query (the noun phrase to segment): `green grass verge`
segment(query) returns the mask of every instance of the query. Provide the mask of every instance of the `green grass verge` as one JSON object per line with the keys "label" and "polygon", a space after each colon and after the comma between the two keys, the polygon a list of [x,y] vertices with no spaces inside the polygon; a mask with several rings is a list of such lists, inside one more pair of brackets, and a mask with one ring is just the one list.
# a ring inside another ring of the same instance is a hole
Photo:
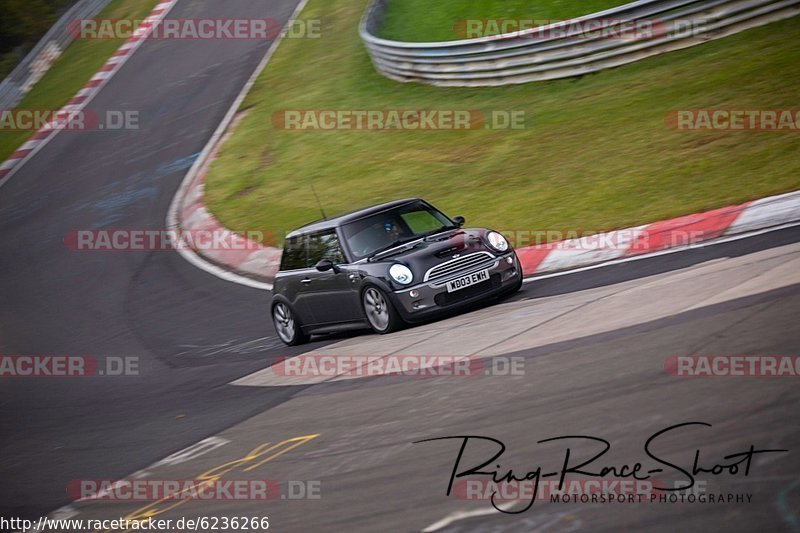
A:
{"label": "green grass verge", "polygon": [[[42,78],[18,104],[16,109],[45,110],[58,110],[70,100],[113,54],[125,39],[109,39],[107,40],[76,40],[72,42]],[[100,18],[121,19],[126,18],[141,19],[147,16],[159,0],[113,0],[96,16]],[[29,138],[35,131],[0,131],[0,161],[4,160]]]}
{"label": "green grass verge", "polygon": [[12,53],[7,53],[3,54],[0,54],[0,79],[4,79],[15,67],[18,59],[16,54]]}
{"label": "green grass verge", "polygon": [[[797,90],[800,85],[800,41],[796,39],[797,17],[681,51],[674,52],[581,78],[494,88],[443,88],[393,82],[374,72],[356,29],[367,0],[311,0],[302,17],[323,20],[321,39],[286,39],[257,81],[242,107],[251,109],[213,162],[206,184],[206,198],[212,212],[229,228],[270,230],[279,235],[320,215],[310,187],[313,183],[329,214],[408,196],[422,196],[450,214],[463,214],[469,223],[501,229],[552,229],[598,231],[631,226],[749,200],[800,188],[800,134],[794,132],[677,131],[666,128],[664,119],[669,110],[699,108],[775,109],[797,107]],[[277,131],[271,124],[272,113],[282,109],[466,109],[526,111],[526,129],[519,131]]]}
{"label": "green grass verge", "polygon": [[[383,23],[380,32],[380,36],[389,39],[414,42],[446,41],[464,38],[463,31],[465,27],[457,22],[467,19],[506,19],[542,21],[558,21],[596,12],[628,3],[632,0],[585,0],[578,2],[567,0],[452,0],[437,2],[426,0],[389,0]],[[500,32],[486,31],[486,34],[495,34]],[[487,24],[486,30],[491,30]]]}

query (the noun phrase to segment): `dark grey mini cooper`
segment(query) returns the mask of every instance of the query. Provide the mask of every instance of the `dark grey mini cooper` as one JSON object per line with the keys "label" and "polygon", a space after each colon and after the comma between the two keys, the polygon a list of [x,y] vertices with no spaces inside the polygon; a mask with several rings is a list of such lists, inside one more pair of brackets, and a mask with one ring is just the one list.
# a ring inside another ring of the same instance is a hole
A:
{"label": "dark grey mini cooper", "polygon": [[522,285],[522,272],[516,255],[507,241],[500,233],[485,229],[463,229],[464,219],[460,217],[449,218],[422,199],[406,199],[376,206],[309,224],[290,233],[286,238],[279,272],[274,281],[272,315],[276,329],[282,341],[289,345],[302,344],[313,333],[326,333],[368,325],[378,333],[389,333],[408,323],[421,321],[434,315],[491,297],[516,292]]}

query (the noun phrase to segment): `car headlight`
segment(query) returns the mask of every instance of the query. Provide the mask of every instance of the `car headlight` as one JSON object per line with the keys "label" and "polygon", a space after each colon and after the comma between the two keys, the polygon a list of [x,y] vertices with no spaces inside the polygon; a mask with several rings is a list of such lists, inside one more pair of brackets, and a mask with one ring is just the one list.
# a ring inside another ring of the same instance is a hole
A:
{"label": "car headlight", "polygon": [[407,285],[413,281],[413,274],[411,270],[404,265],[400,264],[394,264],[389,268],[389,273],[392,279],[398,283],[403,285]]}
{"label": "car headlight", "polygon": [[509,244],[505,237],[499,233],[494,231],[490,231],[487,235],[488,242],[492,248],[499,252],[506,252],[509,248]]}

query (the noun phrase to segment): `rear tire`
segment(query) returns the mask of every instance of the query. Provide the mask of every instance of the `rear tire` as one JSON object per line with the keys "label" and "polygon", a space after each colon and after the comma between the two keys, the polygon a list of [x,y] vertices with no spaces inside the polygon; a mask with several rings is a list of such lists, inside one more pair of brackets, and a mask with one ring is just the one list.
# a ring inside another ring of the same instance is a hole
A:
{"label": "rear tire", "polygon": [[369,325],[377,334],[385,334],[390,333],[399,329],[403,326],[403,321],[387,296],[381,290],[374,286],[368,286],[362,293],[361,301],[362,305],[362,309]]}
{"label": "rear tire", "polygon": [[272,306],[272,313],[273,323],[280,339],[284,343],[289,346],[294,346],[306,343],[310,337],[303,332],[300,323],[297,321],[296,316],[289,306],[283,302],[278,302]]}

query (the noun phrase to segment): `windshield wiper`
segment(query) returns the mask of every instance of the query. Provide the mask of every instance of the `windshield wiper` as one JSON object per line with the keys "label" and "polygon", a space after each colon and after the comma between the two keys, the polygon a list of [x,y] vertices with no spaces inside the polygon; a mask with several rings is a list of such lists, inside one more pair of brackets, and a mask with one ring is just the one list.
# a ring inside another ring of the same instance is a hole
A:
{"label": "windshield wiper", "polygon": [[439,228],[440,229],[430,231],[421,235],[426,241],[430,237],[444,232],[452,230],[459,229],[459,226],[451,225],[447,225]]}
{"label": "windshield wiper", "polygon": [[407,245],[413,243],[415,247],[418,244],[423,241],[427,241],[428,237],[454,229],[459,229],[459,226],[449,225],[440,227],[440,228],[419,234],[407,239],[400,240],[378,249],[367,256],[367,261],[371,261],[379,256],[383,255],[387,252],[397,248],[393,253],[398,253],[414,247],[410,247]]}

